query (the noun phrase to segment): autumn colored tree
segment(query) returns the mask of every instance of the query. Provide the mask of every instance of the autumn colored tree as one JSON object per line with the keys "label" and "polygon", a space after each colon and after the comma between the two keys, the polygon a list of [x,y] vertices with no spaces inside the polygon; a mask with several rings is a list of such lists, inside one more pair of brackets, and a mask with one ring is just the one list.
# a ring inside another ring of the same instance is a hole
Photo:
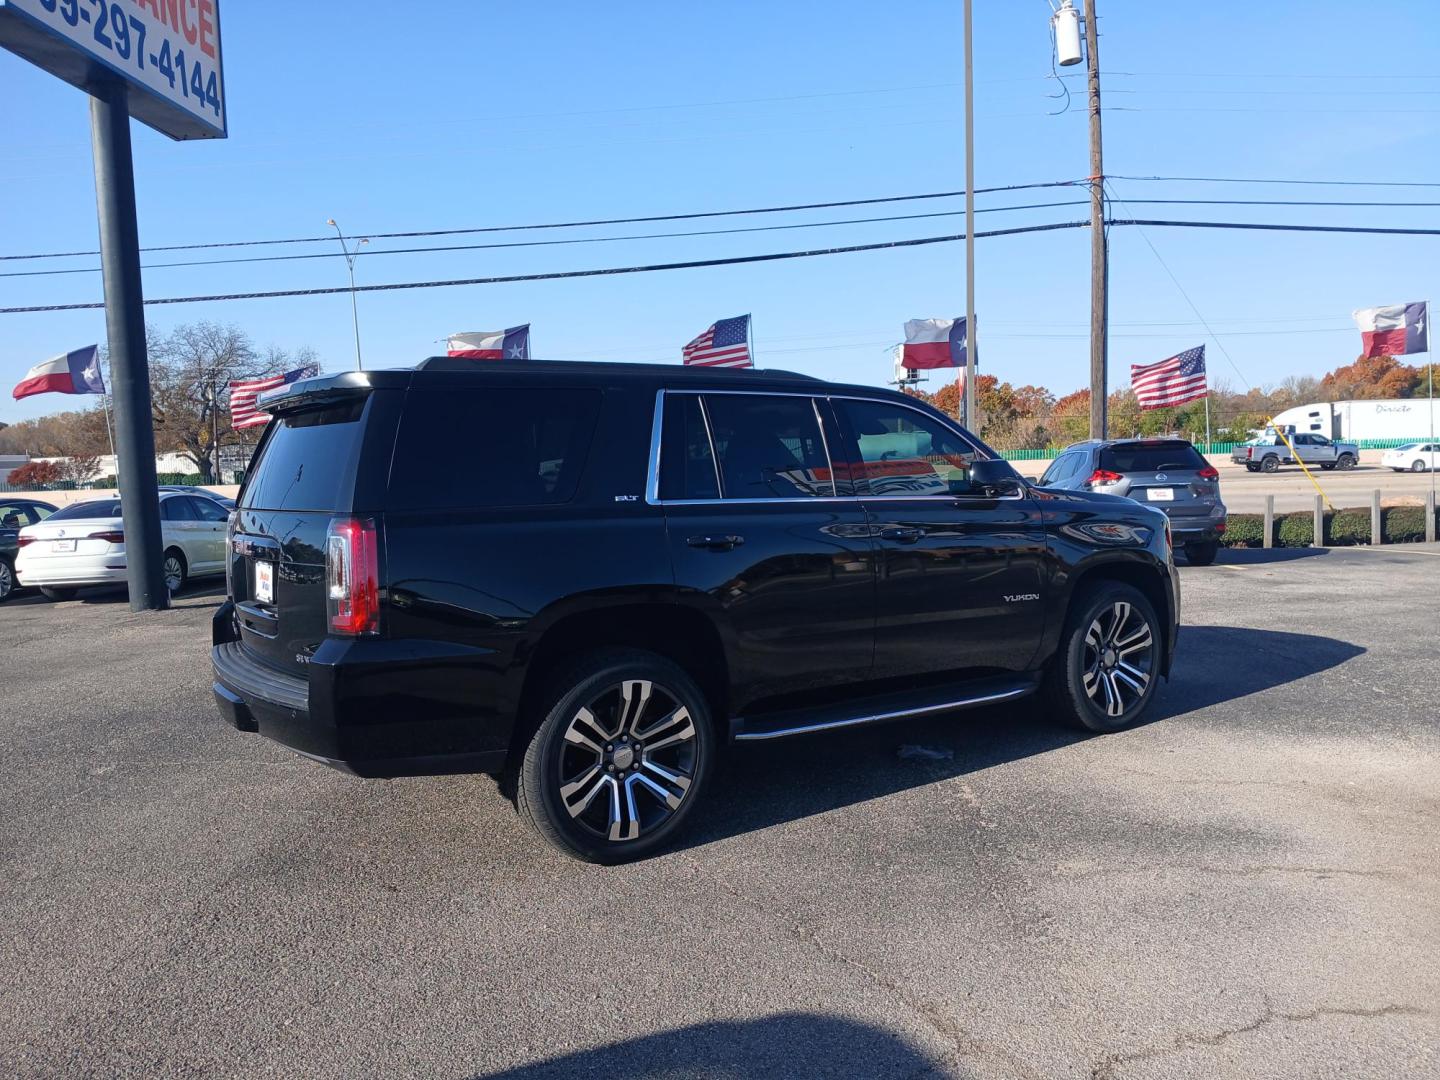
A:
{"label": "autumn colored tree", "polygon": [[1319,384],[1323,395],[1331,400],[1403,398],[1412,395],[1419,380],[1420,370],[1400,363],[1394,356],[1365,357],[1361,356],[1352,364],[1340,367],[1325,376]]}
{"label": "autumn colored tree", "polygon": [[67,457],[55,463],[59,467],[62,479],[78,485],[93,480],[100,469],[100,455],[88,454],[79,454]]}
{"label": "autumn colored tree", "polygon": [[57,463],[49,461],[31,461],[11,471],[6,481],[12,488],[23,489],[29,488],[41,489],[49,485],[61,482],[65,479],[61,468]]}

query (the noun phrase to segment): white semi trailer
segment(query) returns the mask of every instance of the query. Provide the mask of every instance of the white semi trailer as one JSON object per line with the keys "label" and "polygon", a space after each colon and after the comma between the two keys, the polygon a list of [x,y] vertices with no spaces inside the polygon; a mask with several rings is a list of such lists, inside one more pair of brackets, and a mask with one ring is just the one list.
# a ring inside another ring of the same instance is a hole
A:
{"label": "white semi trailer", "polygon": [[1276,425],[1293,427],[1296,432],[1321,434],[1332,440],[1417,440],[1429,438],[1432,432],[1440,431],[1440,401],[1433,403],[1427,398],[1418,397],[1409,399],[1367,400],[1351,400],[1301,405],[1278,413],[1274,418]]}

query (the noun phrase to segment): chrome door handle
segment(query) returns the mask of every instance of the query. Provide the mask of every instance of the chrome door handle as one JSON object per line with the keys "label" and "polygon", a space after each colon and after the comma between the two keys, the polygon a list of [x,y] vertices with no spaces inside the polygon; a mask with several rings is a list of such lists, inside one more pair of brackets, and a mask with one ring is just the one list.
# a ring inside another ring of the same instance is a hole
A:
{"label": "chrome door handle", "polygon": [[922,537],[922,529],[915,527],[905,527],[893,526],[882,529],[880,533],[881,538],[901,543],[915,543]]}

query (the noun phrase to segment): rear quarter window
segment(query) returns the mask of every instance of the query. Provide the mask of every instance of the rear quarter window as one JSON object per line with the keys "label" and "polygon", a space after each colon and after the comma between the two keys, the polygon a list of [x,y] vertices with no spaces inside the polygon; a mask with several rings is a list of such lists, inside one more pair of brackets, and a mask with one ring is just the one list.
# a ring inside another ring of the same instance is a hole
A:
{"label": "rear quarter window", "polygon": [[238,505],[248,509],[315,511],[328,512],[347,509],[354,486],[354,471],[364,430],[365,407],[369,398],[362,398],[280,416],[272,423],[249,474]]}
{"label": "rear quarter window", "polygon": [[599,389],[542,387],[499,387],[471,390],[412,390],[406,399],[392,465],[387,507],[394,510],[544,506],[566,503],[574,497],[590,450],[602,397]]}

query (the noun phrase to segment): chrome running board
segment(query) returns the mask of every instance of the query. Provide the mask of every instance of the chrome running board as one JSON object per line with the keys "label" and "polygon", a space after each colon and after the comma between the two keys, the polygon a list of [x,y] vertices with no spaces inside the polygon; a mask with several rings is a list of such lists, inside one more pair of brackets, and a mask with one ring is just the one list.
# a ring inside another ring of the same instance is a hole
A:
{"label": "chrome running board", "polygon": [[953,684],[922,692],[914,691],[811,709],[805,709],[731,720],[731,730],[734,741],[759,741],[820,732],[990,705],[1021,698],[1033,693],[1038,688],[1038,678],[1031,674],[987,678],[960,684]]}

